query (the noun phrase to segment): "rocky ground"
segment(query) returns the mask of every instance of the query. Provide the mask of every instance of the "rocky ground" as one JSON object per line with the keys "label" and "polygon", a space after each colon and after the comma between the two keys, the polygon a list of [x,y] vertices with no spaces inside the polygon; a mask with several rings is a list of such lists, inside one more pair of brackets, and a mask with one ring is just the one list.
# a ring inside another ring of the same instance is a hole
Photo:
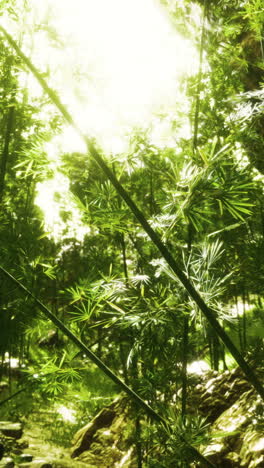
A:
{"label": "rocky ground", "polygon": [[[10,468],[14,467],[37,468],[137,468],[131,441],[131,435],[127,429],[129,425],[129,419],[126,402],[121,396],[99,412],[92,421],[80,429],[73,438],[72,447],[65,448],[48,442],[43,437],[43,426],[35,420],[34,424],[30,420],[24,424],[4,421],[0,422],[0,430],[2,442],[0,446],[0,458],[2,449],[6,450],[0,463],[0,467]],[[198,378],[189,397],[189,410],[208,418],[211,425],[212,438],[210,444],[200,449],[204,455],[212,461],[217,468],[264,468],[264,403],[247,382],[238,368],[224,373],[209,372]],[[259,378],[263,377],[259,371]]]}
{"label": "rocky ground", "polygon": [[22,422],[0,421],[0,468],[101,468],[106,467],[110,468],[131,466],[131,444],[124,435],[123,426],[127,415],[126,406],[124,398],[118,398],[107,407],[102,409],[89,424],[80,429],[73,438],[73,447],[65,447],[49,440],[52,433],[54,438],[54,430],[49,430],[49,426],[56,425],[51,413],[41,411],[31,414],[28,419]]}
{"label": "rocky ground", "polygon": [[[203,454],[215,464],[218,468],[264,468],[264,403],[244,378],[241,370],[238,368],[220,374],[214,373],[210,373],[205,374],[199,385],[196,386],[191,396],[192,406],[198,408],[199,413],[207,417],[211,424],[211,434],[215,436],[209,446],[204,447]],[[263,382],[263,374],[259,369],[258,376]]]}
{"label": "rocky ground", "polygon": [[19,467],[24,468],[83,468],[87,466],[83,463],[78,461],[73,463],[73,461],[70,456],[70,451],[62,447],[57,446],[46,441],[43,437],[43,429],[41,425],[33,424],[35,425],[24,423],[26,424],[7,422],[4,421],[0,422],[1,442],[4,447],[3,457],[0,462],[0,468],[15,468]]}

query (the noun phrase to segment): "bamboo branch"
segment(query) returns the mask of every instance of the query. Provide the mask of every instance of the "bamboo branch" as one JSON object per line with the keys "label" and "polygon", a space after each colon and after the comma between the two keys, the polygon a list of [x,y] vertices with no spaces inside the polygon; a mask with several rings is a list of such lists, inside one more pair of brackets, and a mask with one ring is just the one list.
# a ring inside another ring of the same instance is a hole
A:
{"label": "bamboo branch", "polygon": [[210,324],[234,358],[244,373],[247,379],[264,401],[264,389],[261,383],[225,331],[214,316],[214,312],[207,306],[203,299],[194,287],[185,274],[180,268],[172,255],[159,236],[153,229],[143,214],[120,183],[114,174],[96,149],[92,140],[82,133],[64,105],[62,103],[57,95],[48,85],[40,73],[4,28],[0,24],[0,30],[4,35],[7,40],[31,71],[51,100],[64,117],[68,124],[72,125],[84,140],[89,153],[103,171],[132,212],[170,267],[188,292],[190,296],[201,310]]}
{"label": "bamboo branch", "polygon": [[3,198],[4,192],[5,180],[6,172],[6,168],[9,156],[9,147],[10,143],[13,124],[14,116],[14,110],[15,108],[13,103],[9,108],[7,119],[7,123],[5,139],[1,162],[0,173],[0,205],[1,203]]}
{"label": "bamboo branch", "polygon": [[[5,276],[14,283],[24,293],[35,301],[38,307],[48,319],[52,321],[58,329],[74,343],[76,344],[79,349],[85,353],[88,358],[128,395],[136,402],[138,406],[142,408],[149,417],[160,424],[170,433],[170,429],[165,419],[161,416],[151,407],[131,388],[124,382],[107,366],[89,349],[77,336],[73,334],[69,328],[59,319],[39,300],[35,297],[33,293],[26,288],[23,284],[1,266],[0,269]],[[200,461],[205,466],[211,468],[215,468],[201,453],[187,442],[184,437],[179,434],[178,437],[188,450],[195,460]],[[18,393],[20,393],[25,389],[21,389]]]}

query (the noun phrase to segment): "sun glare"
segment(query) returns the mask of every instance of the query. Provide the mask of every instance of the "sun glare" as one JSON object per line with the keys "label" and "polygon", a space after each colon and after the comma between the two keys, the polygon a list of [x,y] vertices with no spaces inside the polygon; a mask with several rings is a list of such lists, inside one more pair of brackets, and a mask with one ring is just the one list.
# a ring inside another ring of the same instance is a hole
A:
{"label": "sun glare", "polygon": [[42,32],[35,32],[35,43],[33,52],[34,62],[51,71],[51,84],[58,90],[63,101],[69,108],[81,128],[90,135],[96,137],[107,152],[114,152],[117,145],[117,138],[122,138],[129,128],[148,124],[155,112],[172,108],[179,96],[179,77],[183,74],[190,74],[197,71],[197,51],[191,43],[179,35],[172,27],[167,17],[156,0],[95,0],[47,0],[43,2],[32,0],[35,10],[34,21],[43,24],[48,18],[50,29],[54,28],[64,45],[63,50],[49,43]]}
{"label": "sun glare", "polygon": [[76,423],[76,411],[75,411],[64,406],[60,405],[61,406],[57,407],[57,413],[60,414],[64,421],[66,421],[72,423]]}
{"label": "sun glare", "polygon": [[206,361],[202,360],[198,361],[195,361],[190,364],[188,364],[187,369],[188,373],[190,374],[194,374],[201,375],[211,369],[210,368],[210,367]]}
{"label": "sun glare", "polygon": [[53,238],[57,242],[63,239],[74,239],[79,242],[83,241],[86,234],[89,234],[90,230],[89,227],[84,225],[82,221],[80,212],[76,205],[74,199],[69,190],[69,179],[59,172],[57,171],[52,179],[37,184],[37,194],[35,202],[44,213],[45,215],[45,229],[48,233],[48,236]]}
{"label": "sun glare", "polygon": [[[153,143],[159,146],[175,146],[175,138],[172,134],[170,123],[159,120],[154,115],[161,112],[168,115],[178,106],[189,107],[179,83],[182,76],[197,72],[198,58],[197,52],[191,42],[183,38],[173,29],[167,16],[157,1],[153,0],[65,0],[31,0],[33,9],[27,25],[28,30],[34,31],[32,42],[27,44],[33,62],[41,71],[48,72],[50,86],[57,90],[63,103],[67,106],[81,130],[90,136],[95,137],[106,153],[120,154],[126,151],[128,143],[127,135],[136,127],[147,128],[151,126]],[[36,202],[45,213],[47,231],[51,228],[55,238],[62,234],[62,227],[58,219],[61,201],[54,197],[60,174],[53,179],[39,184]],[[67,152],[86,151],[73,129],[66,128],[49,146],[56,145],[57,155]],[[32,76],[26,76],[32,97],[39,94],[39,87]],[[182,136],[187,136],[190,131],[188,117],[182,124]],[[60,190],[65,194],[68,189],[65,178],[63,183],[59,182]],[[46,25],[44,30],[36,25]]]}

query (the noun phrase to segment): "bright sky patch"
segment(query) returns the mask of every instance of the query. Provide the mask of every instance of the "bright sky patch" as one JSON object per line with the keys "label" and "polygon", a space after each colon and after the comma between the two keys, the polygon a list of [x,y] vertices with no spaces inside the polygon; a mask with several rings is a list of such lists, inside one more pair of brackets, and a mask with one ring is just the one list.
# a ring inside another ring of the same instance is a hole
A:
{"label": "bright sky patch", "polygon": [[[154,116],[158,111],[168,115],[177,107],[183,106],[186,113],[186,120],[182,126],[182,136],[188,137],[190,130],[188,120],[188,103],[184,94],[180,89],[179,81],[181,76],[197,72],[198,65],[197,52],[190,42],[180,36],[172,27],[168,18],[157,1],[153,0],[58,0],[31,0],[32,12],[25,15],[23,28],[29,33],[25,36],[23,48],[37,68],[47,73],[49,86],[55,89],[81,129],[90,136],[95,137],[106,153],[118,154],[126,151],[130,134],[134,127],[148,128],[151,124],[153,143],[159,146],[175,146],[175,135],[171,135],[170,122],[162,122]],[[65,184],[60,184],[60,190],[64,193],[60,199],[54,195],[57,184],[56,175],[53,181],[49,180],[38,185],[38,194],[36,202],[45,213],[46,230],[51,230],[57,240],[63,231],[63,221],[60,216],[61,209],[59,205],[66,196]],[[51,153],[61,154],[65,152],[84,151],[82,144],[73,131],[67,128],[49,144]],[[38,96],[41,90],[34,77],[30,74],[25,77],[31,97]],[[63,200],[63,205],[68,205],[68,209],[73,209],[72,199],[67,202]],[[52,150],[52,144],[57,147]]]}

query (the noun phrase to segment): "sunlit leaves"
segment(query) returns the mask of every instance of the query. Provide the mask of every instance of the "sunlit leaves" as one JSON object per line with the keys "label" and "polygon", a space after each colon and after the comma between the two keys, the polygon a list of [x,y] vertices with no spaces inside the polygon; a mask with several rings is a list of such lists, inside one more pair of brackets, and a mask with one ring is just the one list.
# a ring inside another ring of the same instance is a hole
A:
{"label": "sunlit leaves", "polygon": [[263,4],[262,0],[251,0],[244,3],[244,12],[243,10],[241,14],[244,18],[244,19],[248,19],[251,30],[254,31],[257,40],[262,41],[263,39],[263,33],[264,13]]}
{"label": "sunlit leaves", "polygon": [[51,279],[55,279],[56,277],[56,273],[57,267],[56,265],[44,264],[40,263],[41,266],[44,267],[44,274],[48,276]]}
{"label": "sunlit leaves", "polygon": [[206,419],[197,414],[188,415],[185,419],[182,419],[175,407],[169,407],[167,411],[167,419],[170,431],[165,428],[160,429],[153,426],[147,428],[149,441],[150,439],[155,449],[149,457],[149,465],[154,468],[162,468],[166,466],[177,467],[182,468],[190,465],[193,460],[193,456],[192,447],[199,447],[201,444],[208,445],[212,438],[209,432],[210,425],[206,420]]}
{"label": "sunlit leaves", "polygon": [[203,229],[203,225],[214,222],[217,209],[221,218],[228,213],[234,218],[242,221],[251,214],[251,210],[253,203],[249,195],[255,185],[247,179],[247,175],[238,166],[234,158],[230,153],[231,149],[229,144],[220,146],[218,139],[214,139],[211,144],[204,148],[199,149],[198,154],[191,160],[184,165],[177,185],[177,189],[172,190],[168,196],[169,201],[165,207],[170,216],[174,213],[173,218],[169,227],[169,231],[175,228],[182,219],[192,224],[197,232]]}
{"label": "sunlit leaves", "polygon": [[71,317],[72,322],[85,322],[90,320],[93,315],[99,315],[100,311],[102,311],[107,303],[107,301],[112,294],[110,290],[109,292],[103,285],[103,281],[98,281],[98,282],[89,284],[85,284],[79,283],[75,287],[71,287],[66,289],[66,294],[70,296],[71,300],[70,305],[74,304],[74,309],[70,311]]}
{"label": "sunlit leaves", "polygon": [[[209,306],[216,311],[222,317],[229,320],[229,315],[222,303],[222,299],[224,296],[228,282],[233,274],[233,271],[223,274],[221,270],[221,261],[225,254],[225,250],[222,242],[217,240],[213,242],[204,241],[200,246],[193,247],[191,253],[187,253],[184,249],[182,253],[183,259],[183,263],[185,274],[189,277],[196,288]],[[155,269],[155,275],[162,278],[164,274],[173,281],[178,283],[180,288],[182,287],[177,277],[163,259],[157,259],[151,262]],[[190,298],[189,306],[193,311],[197,309]]]}
{"label": "sunlit leaves", "polygon": [[16,164],[13,168],[17,170],[17,175],[22,178],[26,178],[30,177],[34,180],[43,180],[43,178],[47,178],[52,176],[52,171],[50,167],[50,163],[44,150],[45,138],[44,134],[35,136],[27,136],[28,140],[32,139],[30,142],[28,141],[24,148],[20,151],[21,159],[23,160]]}
{"label": "sunlit leaves", "polygon": [[75,287],[71,287],[66,289],[67,292],[71,297],[72,298],[70,304],[80,301],[86,297],[86,288],[78,285]]}
{"label": "sunlit leaves", "polygon": [[37,372],[35,367],[29,368],[29,375],[31,375],[31,378],[38,380],[40,387],[43,392],[49,396],[57,396],[61,394],[65,391],[66,387],[70,384],[76,383],[81,380],[81,376],[79,370],[71,366],[67,356],[66,352],[64,352],[60,362],[57,357],[50,358],[46,362],[42,362],[41,369]]}

